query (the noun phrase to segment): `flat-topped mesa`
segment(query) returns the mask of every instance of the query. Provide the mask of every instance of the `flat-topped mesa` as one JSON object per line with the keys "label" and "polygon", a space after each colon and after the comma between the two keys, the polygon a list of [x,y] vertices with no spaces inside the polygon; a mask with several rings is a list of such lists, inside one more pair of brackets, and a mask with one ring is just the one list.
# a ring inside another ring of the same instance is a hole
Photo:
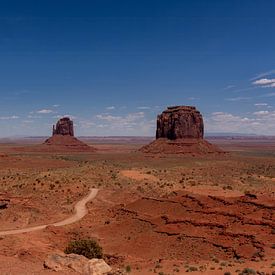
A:
{"label": "flat-topped mesa", "polygon": [[65,118],[61,118],[56,124],[56,126],[53,125],[53,130],[52,135],[65,135],[74,136],[74,134],[73,121],[68,117],[63,117]]}
{"label": "flat-topped mesa", "polygon": [[170,140],[183,139],[189,138],[196,139],[202,139],[204,135],[204,125],[202,116],[200,112],[195,107],[191,106],[173,106],[168,108],[160,114],[157,118],[157,122],[156,139],[161,138],[166,138]]}
{"label": "flat-topped mesa", "polygon": [[144,153],[151,153],[156,154],[160,153],[169,154],[190,154],[194,155],[199,154],[199,155],[213,153],[222,153],[222,151],[216,146],[209,143],[208,141],[204,140],[204,127],[203,118],[200,112],[193,106],[172,106],[163,111],[160,115],[157,116],[157,121],[156,140],[147,145],[144,146],[139,150]]}

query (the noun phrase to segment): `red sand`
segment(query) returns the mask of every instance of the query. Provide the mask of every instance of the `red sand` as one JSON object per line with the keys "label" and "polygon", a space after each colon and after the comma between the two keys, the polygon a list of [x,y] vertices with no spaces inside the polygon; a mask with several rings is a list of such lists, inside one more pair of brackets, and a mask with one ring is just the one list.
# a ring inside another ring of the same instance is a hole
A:
{"label": "red sand", "polygon": [[216,146],[210,143],[203,139],[183,139],[171,140],[163,138],[158,138],[160,139],[157,139],[151,143],[141,148],[140,151],[146,153],[154,153],[177,154],[193,154],[197,155],[213,153],[222,153],[223,151]]}
{"label": "red sand", "polygon": [[72,136],[66,135],[54,135],[45,141],[41,147],[41,149],[43,149],[47,151],[84,151],[95,151],[96,149],[88,145],[83,142]]}

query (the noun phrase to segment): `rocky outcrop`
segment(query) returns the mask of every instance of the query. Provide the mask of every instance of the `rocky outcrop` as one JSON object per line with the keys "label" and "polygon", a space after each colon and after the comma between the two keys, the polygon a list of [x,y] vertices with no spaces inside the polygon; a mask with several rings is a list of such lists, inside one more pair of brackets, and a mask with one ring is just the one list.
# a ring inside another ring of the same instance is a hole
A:
{"label": "rocky outcrop", "polygon": [[69,119],[71,118],[66,117],[62,118],[61,118],[53,128],[52,137],[48,138],[44,143],[43,146],[43,150],[50,151],[63,151],[61,152],[78,151],[82,152],[89,151],[95,151],[95,148],[92,147],[74,137],[74,132],[73,121]]}
{"label": "rocky outcrop", "polygon": [[112,270],[112,268],[102,259],[92,259],[90,260],[85,257],[81,255],[74,254],[54,253],[56,254],[49,255],[45,261],[44,263],[44,267],[52,270],[57,271],[64,272],[65,275],[67,270],[71,270],[75,271],[81,274],[90,275],[101,275],[106,274]]}
{"label": "rocky outcrop", "polygon": [[53,124],[53,131],[52,135],[65,135],[74,136],[74,134],[73,121],[68,117],[63,117],[65,118],[61,118],[57,123],[55,127]]}
{"label": "rocky outcrop", "polygon": [[159,115],[158,114],[157,121],[156,140],[140,149],[144,153],[186,154],[190,154],[194,155],[198,154],[219,153],[223,152],[217,147],[204,140],[204,127],[203,118],[200,112],[194,106],[173,106],[168,108]]}
{"label": "rocky outcrop", "polygon": [[8,207],[8,203],[9,205],[10,200],[0,199],[0,210],[3,209],[9,208]]}
{"label": "rocky outcrop", "polygon": [[157,123],[156,138],[166,138],[172,140],[188,138],[194,138],[196,139],[203,138],[204,132],[204,127],[202,115],[200,113],[195,107],[189,106],[172,106],[174,107],[169,107],[157,117]]}

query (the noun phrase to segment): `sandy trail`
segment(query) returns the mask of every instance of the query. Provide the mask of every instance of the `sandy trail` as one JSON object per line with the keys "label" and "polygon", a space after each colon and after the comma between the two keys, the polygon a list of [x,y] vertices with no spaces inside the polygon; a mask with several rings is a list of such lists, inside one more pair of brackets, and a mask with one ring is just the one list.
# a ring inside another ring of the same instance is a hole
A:
{"label": "sandy trail", "polygon": [[88,210],[86,206],[86,204],[96,197],[97,193],[98,193],[98,189],[92,188],[87,196],[82,199],[78,202],[76,204],[74,208],[75,209],[75,213],[70,217],[66,219],[59,222],[48,224],[47,224],[20,229],[10,230],[0,231],[0,236],[17,234],[29,232],[36,231],[44,229],[48,226],[56,226],[58,227],[68,225],[76,222],[83,218],[88,212]]}

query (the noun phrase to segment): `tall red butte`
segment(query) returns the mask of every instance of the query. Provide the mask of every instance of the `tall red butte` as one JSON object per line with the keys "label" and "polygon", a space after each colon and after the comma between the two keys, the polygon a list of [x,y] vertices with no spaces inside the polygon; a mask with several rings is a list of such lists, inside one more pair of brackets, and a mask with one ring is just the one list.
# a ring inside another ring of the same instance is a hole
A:
{"label": "tall red butte", "polygon": [[213,145],[204,139],[204,127],[203,118],[200,112],[194,106],[173,106],[168,108],[159,115],[158,114],[157,121],[156,140],[140,149],[143,153],[156,153],[179,154],[199,154],[219,153],[223,152],[217,146]]}
{"label": "tall red butte", "polygon": [[74,136],[74,132],[73,121],[68,117],[64,117],[59,120],[56,125],[53,126],[53,128],[52,137],[48,138],[43,144],[44,148],[49,149],[47,150],[64,151],[95,151],[95,148],[92,147],[79,140],[75,137]]}

